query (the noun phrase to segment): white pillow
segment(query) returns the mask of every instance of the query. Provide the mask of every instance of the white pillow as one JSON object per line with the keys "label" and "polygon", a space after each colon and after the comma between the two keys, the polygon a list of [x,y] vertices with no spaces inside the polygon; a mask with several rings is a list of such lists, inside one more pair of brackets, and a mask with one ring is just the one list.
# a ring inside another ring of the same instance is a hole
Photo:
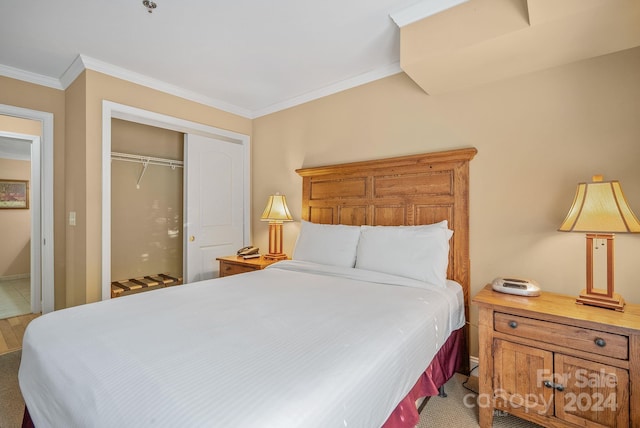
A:
{"label": "white pillow", "polygon": [[449,241],[454,231],[448,230],[446,221],[437,224],[420,226],[362,226],[357,252],[356,268],[369,270],[411,278],[445,288],[449,253]]}
{"label": "white pillow", "polygon": [[356,258],[356,254],[360,232],[360,227],[356,226],[325,224],[316,224],[302,220],[301,227],[295,246],[293,255],[293,259],[313,262],[328,265],[346,267],[354,267]]}

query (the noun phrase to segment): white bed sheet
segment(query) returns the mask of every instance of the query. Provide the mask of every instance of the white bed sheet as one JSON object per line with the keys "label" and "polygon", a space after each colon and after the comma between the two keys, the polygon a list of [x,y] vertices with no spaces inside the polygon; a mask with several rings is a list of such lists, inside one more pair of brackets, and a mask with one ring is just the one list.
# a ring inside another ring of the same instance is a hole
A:
{"label": "white bed sheet", "polygon": [[25,332],[19,379],[25,401],[36,427],[275,427],[379,427],[414,384],[451,332],[465,325],[462,292],[458,284],[449,281],[447,288],[409,286],[404,279],[346,267],[338,271],[317,265],[292,261],[279,263],[261,271],[163,289],[77,307],[44,315],[32,321]]}

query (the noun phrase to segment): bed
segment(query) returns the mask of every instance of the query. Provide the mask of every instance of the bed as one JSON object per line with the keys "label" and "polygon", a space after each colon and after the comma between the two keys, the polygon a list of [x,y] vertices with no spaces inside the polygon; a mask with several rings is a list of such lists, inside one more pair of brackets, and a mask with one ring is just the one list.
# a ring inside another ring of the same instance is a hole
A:
{"label": "bed", "polygon": [[[466,370],[468,362],[465,332],[469,298],[468,215],[468,165],[476,149],[460,150],[298,170],[303,179],[302,226],[292,261],[277,262],[265,270],[168,288],[76,307],[48,314],[32,321],[25,333],[19,379],[26,405],[24,426],[109,426],[378,427],[408,427],[417,422],[415,398],[435,394],[456,369]],[[418,263],[424,252],[438,263]]]}

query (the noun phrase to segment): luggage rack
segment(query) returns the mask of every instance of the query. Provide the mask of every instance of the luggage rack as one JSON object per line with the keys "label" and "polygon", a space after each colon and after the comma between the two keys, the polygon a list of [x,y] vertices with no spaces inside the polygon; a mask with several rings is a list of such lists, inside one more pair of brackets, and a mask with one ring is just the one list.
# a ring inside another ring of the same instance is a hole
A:
{"label": "luggage rack", "polygon": [[182,285],[182,278],[178,277],[174,277],[168,274],[162,273],[158,274],[124,280],[111,282],[111,298],[129,295],[161,288],[178,285]]}

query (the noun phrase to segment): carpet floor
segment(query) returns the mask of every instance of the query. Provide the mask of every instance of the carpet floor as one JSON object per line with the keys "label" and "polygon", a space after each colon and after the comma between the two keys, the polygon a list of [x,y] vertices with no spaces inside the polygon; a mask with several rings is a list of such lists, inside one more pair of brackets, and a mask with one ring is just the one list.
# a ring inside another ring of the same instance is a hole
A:
{"label": "carpet floor", "polygon": [[[474,377],[466,384],[467,377],[457,374],[444,386],[448,397],[432,397],[422,411],[418,428],[452,427],[459,428],[473,428],[478,427],[478,410],[475,399],[477,395],[472,391],[477,391],[477,383],[474,383]],[[21,350],[0,355],[0,428],[17,428],[21,426],[24,408],[24,403],[18,384],[18,369],[20,364]],[[494,428],[533,428],[539,426],[510,415],[494,416]]]}
{"label": "carpet floor", "polygon": [[5,428],[17,428],[21,426],[24,409],[24,402],[18,384],[18,370],[20,363],[21,355],[21,351],[15,351],[0,355],[0,427]]}
{"label": "carpet floor", "polygon": [[[453,427],[458,428],[474,428],[479,427],[478,420],[478,407],[476,403],[477,391],[477,377],[471,377],[467,383],[467,376],[455,374],[445,386],[446,397],[432,397],[422,410],[420,420],[417,428]],[[538,425],[503,412],[495,415],[493,428],[540,428]]]}

